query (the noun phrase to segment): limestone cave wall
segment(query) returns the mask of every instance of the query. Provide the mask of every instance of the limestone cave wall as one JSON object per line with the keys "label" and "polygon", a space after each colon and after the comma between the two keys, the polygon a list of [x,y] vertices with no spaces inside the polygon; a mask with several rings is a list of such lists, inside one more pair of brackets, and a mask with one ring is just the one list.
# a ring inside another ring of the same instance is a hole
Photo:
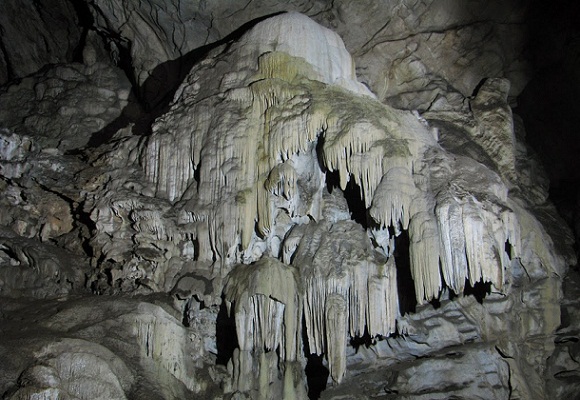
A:
{"label": "limestone cave wall", "polygon": [[415,399],[575,399],[580,391],[580,325],[578,297],[577,240],[580,210],[573,99],[578,87],[576,7],[563,1],[550,8],[538,1],[421,0],[335,1],[9,0],[0,2],[0,395],[4,399]]}

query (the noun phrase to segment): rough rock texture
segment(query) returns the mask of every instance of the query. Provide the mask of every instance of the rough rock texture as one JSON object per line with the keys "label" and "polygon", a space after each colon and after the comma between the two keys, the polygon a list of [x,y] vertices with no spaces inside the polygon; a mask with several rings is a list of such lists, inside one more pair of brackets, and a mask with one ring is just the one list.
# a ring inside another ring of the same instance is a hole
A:
{"label": "rough rock texture", "polygon": [[[68,398],[125,399],[244,398],[525,399],[570,398],[577,392],[579,327],[576,272],[567,268],[576,263],[572,235],[548,198],[548,180],[533,151],[526,146],[526,122],[511,110],[529,79],[529,60],[524,58],[526,2],[445,1],[333,2],[204,2],[95,0],[57,3],[51,12],[34,2],[30,16],[42,22],[17,34],[10,19],[1,16],[0,83],[0,136],[0,359],[0,394],[7,399]],[[10,47],[24,31],[31,36],[18,53]],[[15,2],[3,4],[7,16]],[[21,53],[36,55],[21,62]]]}
{"label": "rough rock texture", "polygon": [[51,0],[39,2],[34,0],[16,1],[4,1],[0,6],[0,86],[13,78],[21,78],[36,72],[48,64],[72,62],[75,57],[75,51],[79,45],[84,28],[78,24],[79,17],[75,11],[74,2]]}
{"label": "rough rock texture", "polygon": [[185,398],[192,392],[200,392],[207,388],[208,377],[215,369],[204,343],[203,330],[197,330],[197,336],[182,325],[180,315],[166,305],[168,298],[140,300],[102,297],[96,298],[82,298],[73,296],[65,299],[27,301],[21,305],[13,301],[4,301],[2,311],[3,316],[1,353],[4,360],[11,360],[3,370],[2,392],[9,399],[50,398],[89,398],[110,399],[143,398],[159,399],[168,398]]}
{"label": "rough rock texture", "polygon": [[0,123],[2,127],[22,136],[32,137],[37,147],[45,149],[53,148],[63,151],[73,150],[108,139],[100,137],[106,135],[105,128],[119,118],[128,105],[131,89],[130,84],[122,71],[107,64],[98,63],[93,60],[87,60],[87,64],[73,64],[61,65],[22,79],[19,83],[10,86],[0,92],[0,104],[4,104],[0,112]]}
{"label": "rough rock texture", "polygon": [[512,83],[511,96],[518,95],[527,82],[529,67],[524,56],[525,32],[522,28],[526,10],[525,1],[475,1],[468,4],[461,0],[441,1],[428,0],[414,1],[389,0],[385,2],[337,0],[331,3],[275,0],[240,2],[218,1],[181,2],[174,0],[122,1],[99,1],[89,2],[87,12],[92,15],[97,32],[106,37],[112,57],[119,61],[125,53],[130,60],[132,72],[142,97],[150,105],[157,105],[167,93],[168,84],[178,85],[191,66],[192,62],[219,40],[235,38],[252,22],[281,12],[294,11],[306,14],[325,27],[333,29],[344,39],[347,49],[354,55],[361,79],[372,88],[379,98],[396,106],[409,109],[429,109],[435,102],[440,107],[447,103],[457,106],[463,97],[471,95],[483,77],[507,77]]}

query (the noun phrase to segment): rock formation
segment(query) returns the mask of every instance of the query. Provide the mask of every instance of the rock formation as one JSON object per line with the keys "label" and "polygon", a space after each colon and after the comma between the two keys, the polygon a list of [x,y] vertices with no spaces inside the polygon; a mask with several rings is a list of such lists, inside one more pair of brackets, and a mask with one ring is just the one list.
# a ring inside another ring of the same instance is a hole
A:
{"label": "rock formation", "polygon": [[[146,399],[220,398],[243,399],[369,398],[400,399],[469,398],[538,399],[565,398],[576,389],[578,322],[575,302],[562,298],[569,266],[576,264],[572,235],[548,199],[547,178],[525,139],[524,121],[511,110],[529,77],[521,27],[526,7],[516,2],[475,2],[469,10],[461,2],[399,1],[382,7],[370,2],[335,1],[327,7],[315,2],[254,2],[238,7],[227,2],[107,1],[63,1],[62,16],[72,33],[57,52],[48,41],[45,51],[17,69],[15,51],[2,40],[0,86],[0,278],[1,356],[0,393],[7,399],[59,398]],[[58,35],[62,28],[51,25],[46,9],[32,2],[39,37]],[[66,48],[73,50],[66,60],[51,61]],[[12,23],[0,18],[0,26],[8,33]],[[347,15],[366,21],[350,26]],[[34,52],[36,44],[26,42],[23,51]]]}

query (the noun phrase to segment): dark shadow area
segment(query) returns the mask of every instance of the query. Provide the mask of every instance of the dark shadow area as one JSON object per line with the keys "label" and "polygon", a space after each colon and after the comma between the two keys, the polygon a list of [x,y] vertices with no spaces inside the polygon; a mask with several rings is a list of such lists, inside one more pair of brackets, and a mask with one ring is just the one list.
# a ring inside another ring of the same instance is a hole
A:
{"label": "dark shadow area", "polygon": [[170,60],[159,65],[153,70],[150,76],[138,90],[138,96],[144,106],[145,111],[153,114],[155,118],[167,111],[168,107],[174,96],[177,89],[193,66],[206,56],[211,50],[225,44],[230,45],[257,24],[267,19],[277,15],[282,14],[282,12],[277,12],[260,17],[245,23],[220,40],[193,50],[181,57],[174,60]]}
{"label": "dark shadow area", "polygon": [[415,285],[411,274],[409,249],[410,243],[409,236],[407,231],[403,231],[399,236],[395,238],[395,249],[394,253],[397,275],[397,284],[399,303],[399,308],[401,315],[405,315],[407,313],[415,313],[417,304],[416,297]]}
{"label": "dark shadow area", "polygon": [[329,375],[329,370],[323,365],[323,356],[320,356],[313,354],[307,356],[307,364],[305,370],[307,380],[308,392],[308,398],[311,400],[315,400],[320,398],[321,394],[326,388]]}
{"label": "dark shadow area", "polygon": [[216,364],[226,366],[233,355],[235,349],[239,347],[238,342],[234,316],[229,316],[227,312],[227,308],[225,304],[225,301],[222,297],[222,302],[218,314],[216,322],[216,337],[217,357]]}
{"label": "dark shadow area", "polygon": [[445,289],[448,293],[448,296],[449,300],[453,301],[454,299],[458,297],[457,293],[453,290],[452,289],[447,287],[445,283],[444,284],[444,291]]}
{"label": "dark shadow area", "polygon": [[376,340],[370,335],[366,326],[364,332],[362,336],[357,336],[350,339],[350,344],[358,353],[358,349],[362,346],[366,347],[364,348],[368,348],[371,346],[376,344]]}
{"label": "dark shadow area", "polygon": [[[204,301],[201,297],[196,294],[192,295],[187,301],[185,306],[183,310],[182,320],[182,324],[186,327],[190,327],[190,312],[194,312],[198,310],[203,310],[207,307]],[[175,296],[178,297],[180,296]]]}
{"label": "dark shadow area", "polygon": [[[361,196],[360,188],[351,177],[343,193],[345,199],[346,199],[349,211],[351,215],[351,219],[358,223],[366,230],[369,226],[369,221],[370,219],[365,204],[364,200]],[[340,190],[340,177],[338,171],[326,171],[326,179],[327,189],[330,194],[335,189]]]}
{"label": "dark shadow area", "polygon": [[504,250],[508,256],[511,261],[512,258],[512,246],[508,239],[506,241],[504,246]]}
{"label": "dark shadow area", "polygon": [[435,309],[439,309],[441,306],[440,298],[435,299],[435,298],[429,301],[429,302],[433,307]]}
{"label": "dark shadow area", "polygon": [[[317,162],[319,166],[320,170],[326,174],[328,171],[325,165],[324,164],[323,152],[325,141],[325,133],[324,129],[317,133],[317,140],[315,149],[317,157]],[[330,194],[331,193],[330,189],[327,184],[327,191],[328,189]]]}
{"label": "dark shadow area", "polygon": [[303,317],[302,324],[302,337],[304,353],[307,363],[305,369],[305,373],[307,381],[308,391],[308,398],[311,400],[315,400],[320,398],[321,394],[326,388],[329,375],[329,371],[325,366],[323,360],[323,355],[311,354],[308,341],[305,322]]}
{"label": "dark shadow area", "polygon": [[[138,85],[133,69],[133,63],[130,51],[130,44],[118,35],[112,33],[105,35],[102,31],[98,33],[104,38],[104,42],[114,42],[117,47],[119,54],[118,66],[124,70],[133,87],[133,91],[127,109],[123,111],[122,115],[100,131],[93,134],[87,146],[91,148],[97,147],[109,141],[118,130],[126,127],[133,123],[132,133],[141,136],[150,134],[153,121],[168,111],[171,102],[177,90],[194,65],[206,57],[211,50],[223,45],[230,45],[258,23],[264,20],[282,13],[274,13],[257,18],[242,25],[219,41],[197,48],[178,58],[164,62],[155,67],[149,76],[141,86]],[[86,15],[85,8],[76,5],[79,15]]]}
{"label": "dark shadow area", "polygon": [[574,336],[566,336],[562,337],[558,337],[553,341],[558,344],[567,343],[578,343],[580,340],[578,337]]}
{"label": "dark shadow area", "polygon": [[[90,238],[97,229],[96,223],[90,218],[90,214],[84,210],[84,202],[80,202],[74,210],[75,220],[80,223],[76,226],[79,230],[79,236],[81,240],[82,249],[85,251],[86,255],[90,258],[94,257],[94,251],[90,242]],[[81,233],[84,225],[88,230],[87,235],[82,235]]]}
{"label": "dark shadow area", "polygon": [[472,287],[468,280],[466,280],[464,292],[463,291],[464,296],[473,295],[476,299],[478,303],[482,304],[484,299],[487,295],[491,293],[491,282],[483,282],[483,280],[477,281]]}
{"label": "dark shadow area", "polygon": [[87,36],[89,31],[94,25],[94,19],[89,9],[88,5],[85,1],[79,0],[69,0],[76,12],[78,19],[78,25],[82,28],[80,40],[78,44],[73,51],[73,57],[72,61],[83,63],[83,57],[82,53],[86,43]]}
{"label": "dark shadow area", "polygon": [[[556,182],[551,183],[549,193],[549,197],[553,202],[557,209],[560,215],[571,228],[575,238],[574,251],[580,260],[580,177],[572,179],[562,179]],[[580,136],[577,140],[580,142]],[[580,171],[580,164],[578,168]]]}
{"label": "dark shadow area", "polygon": [[527,143],[534,149],[544,166],[550,180],[549,198],[553,201],[562,217],[575,233],[575,254],[580,255],[578,243],[580,236],[580,150],[580,138],[577,127],[576,116],[580,115],[580,104],[577,100],[580,86],[580,2],[573,0],[555,0],[549,3],[541,0],[529,0],[526,18],[528,38],[525,56],[530,62],[532,70],[532,78],[518,98],[518,105],[513,111],[523,118]]}
{"label": "dark shadow area", "polygon": [[136,135],[143,136],[149,135],[151,132],[151,125],[154,121],[141,107],[136,97],[132,91],[128,99],[129,103],[123,110],[120,116],[107,125],[102,129],[92,134],[86,147],[91,148],[96,148],[103,144],[108,143],[119,130],[133,124],[132,133]]}

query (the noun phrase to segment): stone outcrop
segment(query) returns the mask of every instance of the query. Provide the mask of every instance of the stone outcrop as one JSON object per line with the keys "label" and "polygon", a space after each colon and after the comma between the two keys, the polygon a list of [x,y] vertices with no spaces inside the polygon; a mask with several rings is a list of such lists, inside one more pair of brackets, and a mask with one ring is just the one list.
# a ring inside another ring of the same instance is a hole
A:
{"label": "stone outcrop", "polygon": [[75,58],[75,51],[81,42],[84,29],[81,25],[73,2],[54,0],[39,2],[32,0],[27,0],[22,2],[10,1],[3,2],[0,6],[0,31],[3,35],[0,39],[0,86],[13,79],[22,78],[34,73],[49,64],[64,63],[72,62]]}
{"label": "stone outcrop", "polygon": [[3,106],[0,112],[2,127],[21,136],[32,137],[37,148],[42,149],[57,149],[64,152],[99,143],[107,139],[108,127],[121,117],[124,109],[128,107],[131,90],[130,84],[122,71],[107,64],[98,63],[94,60],[87,60],[87,64],[76,63],[56,66],[48,70],[22,79],[19,83],[11,85],[5,90],[0,91],[0,102]]}
{"label": "stone outcrop", "polygon": [[[75,2],[76,15],[68,19],[83,35],[65,42],[78,44],[77,59],[39,69],[31,60],[27,74],[6,68],[8,78],[28,75],[0,88],[0,255],[0,355],[9,362],[0,367],[0,393],[7,399],[57,398],[287,398],[497,398],[524,399],[565,398],[575,390],[577,341],[576,304],[567,300],[575,285],[561,286],[569,266],[576,263],[571,234],[548,199],[547,178],[526,143],[524,123],[510,108],[528,79],[520,23],[526,10],[520,3],[476,2],[468,10],[461,2],[405,1],[379,7],[375,3],[336,1],[327,7],[317,3],[250,2],[241,8],[226,1],[196,4],[167,1],[99,1]],[[4,60],[16,61],[4,44],[0,49]],[[345,24],[352,15],[366,23]]]}
{"label": "stone outcrop", "polygon": [[3,359],[9,360],[2,383],[1,390],[7,399],[52,398],[58,397],[114,399],[139,398],[183,398],[192,392],[200,392],[212,382],[206,374],[214,368],[205,347],[202,330],[195,336],[182,325],[180,315],[169,307],[163,305],[167,300],[160,296],[156,302],[133,299],[111,298],[89,298],[71,297],[65,302],[60,299],[54,300],[32,301],[27,304],[16,304],[14,300],[5,302],[2,311],[5,323],[2,328],[3,341],[0,349]]}

